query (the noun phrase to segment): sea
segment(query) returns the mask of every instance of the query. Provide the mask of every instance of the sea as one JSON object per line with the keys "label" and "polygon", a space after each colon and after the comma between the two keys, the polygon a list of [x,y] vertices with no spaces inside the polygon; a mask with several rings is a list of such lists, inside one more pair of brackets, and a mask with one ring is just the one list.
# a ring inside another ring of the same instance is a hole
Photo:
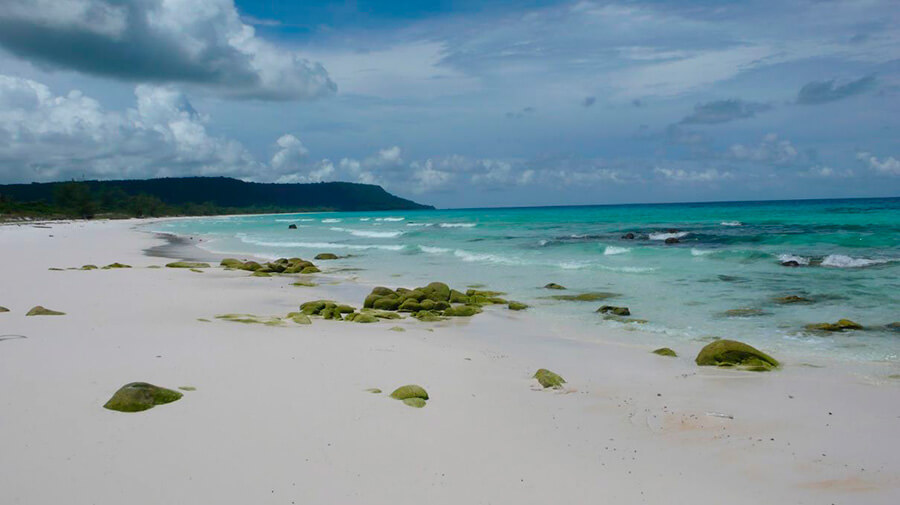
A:
{"label": "sea", "polygon": [[[506,298],[527,303],[532,314],[548,321],[577,325],[581,334],[603,336],[603,328],[623,329],[635,343],[672,344],[706,341],[716,337],[742,340],[769,351],[850,360],[896,362],[900,359],[900,329],[889,324],[900,321],[900,198],[618,205],[365,212],[342,212],[216,217],[160,221],[148,225],[149,230],[192,237],[195,243],[212,252],[235,256],[312,258],[321,251],[346,256],[336,261],[316,262],[326,270],[375,285],[413,287],[440,280],[462,291],[472,286],[506,292]],[[808,323],[833,322],[846,317],[867,327],[863,331],[821,333],[804,329]],[[602,305],[629,306],[633,321],[608,319],[595,311]],[[560,301],[553,295],[608,292],[617,296],[594,302]],[[796,295],[809,303],[779,303],[778,298]],[[565,292],[543,288],[550,282],[566,286]]]}

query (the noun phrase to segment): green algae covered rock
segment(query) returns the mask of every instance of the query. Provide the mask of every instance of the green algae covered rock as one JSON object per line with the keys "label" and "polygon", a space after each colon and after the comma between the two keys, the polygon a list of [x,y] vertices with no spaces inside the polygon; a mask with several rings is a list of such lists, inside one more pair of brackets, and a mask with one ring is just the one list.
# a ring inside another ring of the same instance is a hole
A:
{"label": "green algae covered rock", "polygon": [[528,305],[525,304],[520,302],[514,301],[510,301],[508,304],[508,308],[509,310],[518,311],[524,310],[528,308]]}
{"label": "green algae covered rock", "polygon": [[405,405],[416,408],[421,408],[425,407],[427,403],[425,399],[420,398],[416,397],[417,398],[408,398],[401,400]]}
{"label": "green algae covered rock", "polygon": [[79,269],[84,270],[95,270],[99,268],[95,265],[89,264],[85,265],[84,265]]}
{"label": "green algae covered rock", "polygon": [[137,412],[147,410],[155,406],[170,403],[178,400],[182,398],[182,393],[143,382],[134,382],[121,387],[103,406],[104,408],[121,412]]}
{"label": "green algae covered rock", "polygon": [[374,301],[371,307],[372,308],[380,310],[397,310],[402,302],[398,297],[389,295],[381,297]]}
{"label": "green algae covered rock", "polygon": [[563,301],[576,301],[583,302],[598,301],[619,296],[618,294],[605,292],[591,292],[575,295],[554,295],[548,298]]}
{"label": "green algae covered rock", "polygon": [[435,302],[442,301],[447,302],[450,300],[451,290],[449,286],[442,282],[433,282],[422,288],[418,288],[418,290],[424,293],[425,297]]}
{"label": "green algae covered rock", "polygon": [[630,311],[628,307],[620,307],[607,305],[602,305],[596,312],[607,314],[611,314],[619,316],[629,316],[631,315]]}
{"label": "green algae covered rock", "polygon": [[547,388],[553,388],[558,389],[562,387],[562,384],[566,383],[565,379],[550,370],[542,368],[536,371],[533,377],[538,380],[542,387]]}
{"label": "green algae covered rock", "polygon": [[848,319],[841,319],[834,323],[823,323],[806,325],[805,329],[809,331],[841,332],[848,330],[864,330],[863,326],[855,322]]}
{"label": "green algae covered rock", "polygon": [[669,348],[665,347],[664,348],[660,348],[653,351],[651,351],[655,354],[662,356],[673,357],[677,357],[677,353],[673,350]]}
{"label": "green algae covered rock", "polygon": [[306,266],[299,272],[302,274],[312,274],[321,272],[321,270],[314,266]]}
{"label": "green algae covered rock", "polygon": [[0,313],[10,312],[9,311],[9,309],[5,307],[1,306],[0,307]]}
{"label": "green algae covered rock", "polygon": [[220,266],[228,268],[233,268],[238,269],[243,268],[244,262],[234,258],[225,258],[220,262]]}
{"label": "green algae covered rock", "polygon": [[252,272],[251,276],[256,277],[271,277],[271,274],[268,272],[260,270],[257,270]]}
{"label": "green algae covered rock", "polygon": [[65,315],[65,312],[56,311],[45,308],[42,306],[35,306],[26,313],[26,316],[54,316]]}
{"label": "green algae covered rock", "polygon": [[293,283],[292,282],[292,286],[308,287],[314,287],[318,286],[318,284],[313,282],[303,281],[298,281]]}
{"label": "green algae covered rock", "polygon": [[[427,310],[424,306],[417,301],[413,299],[406,299],[397,309],[398,311],[405,312],[418,312],[422,310]],[[432,309],[433,307],[433,301],[432,303]]]}
{"label": "green algae covered rock", "polygon": [[257,271],[263,268],[260,264],[254,261],[248,261],[241,264],[240,269],[247,271]]}
{"label": "green algae covered rock", "polygon": [[370,314],[380,319],[402,319],[401,315],[395,312],[364,308],[360,312]]}
{"label": "green algae covered rock", "polygon": [[294,323],[308,325],[312,322],[308,315],[301,312],[289,312],[286,317],[294,322]]}
{"label": "green algae covered rock", "polygon": [[405,332],[406,330],[402,327],[398,326],[394,326],[394,327],[389,328],[389,331],[400,332]]}
{"label": "green algae covered rock", "polygon": [[129,265],[128,265],[116,262],[102,267],[102,269],[114,269],[133,268]]}
{"label": "green algae covered rock", "polygon": [[420,311],[413,316],[420,321],[425,322],[436,322],[445,320],[446,319],[436,312],[430,311]]}
{"label": "green algae covered rock", "polygon": [[184,268],[193,269],[210,268],[210,264],[203,262],[197,262],[181,261],[176,262],[172,262],[165,265],[166,267],[171,268]]}
{"label": "green algae covered rock", "polygon": [[223,314],[215,316],[216,319],[220,319],[226,321],[248,324],[262,324],[268,326],[283,326],[284,324],[281,318],[266,316],[258,316],[251,314]]}
{"label": "green algae covered rock", "polygon": [[697,365],[702,366],[735,367],[751,371],[769,371],[779,367],[779,362],[770,356],[745,343],[731,340],[722,339],[713,341],[704,347],[698,354],[695,360]]}
{"label": "green algae covered rock", "polygon": [[800,296],[796,295],[789,295],[785,296],[773,298],[775,302],[781,304],[806,304],[813,303],[814,300]]}
{"label": "green algae covered rock", "polygon": [[402,386],[393,391],[390,395],[390,397],[398,400],[404,400],[410,398],[419,398],[423,400],[428,400],[429,396],[425,389],[417,385],[412,384],[408,385]]}
{"label": "green algae covered rock", "polygon": [[336,255],[332,253],[319,253],[313,258],[316,260],[335,260],[340,258]]}
{"label": "green algae covered rock", "polygon": [[469,297],[483,297],[487,299],[500,296],[506,294],[503,292],[487,290],[468,289],[465,294]]}
{"label": "green algae covered rock", "polygon": [[352,320],[353,322],[358,323],[374,323],[378,322],[379,318],[372,314],[368,313],[356,313]]}
{"label": "green algae covered rock", "polygon": [[482,312],[482,309],[479,307],[471,305],[460,305],[458,306],[450,307],[443,312],[443,315],[447,317],[470,317]]}
{"label": "green algae covered rock", "polygon": [[568,289],[563,286],[559,284],[550,282],[543,287],[546,289],[563,290]]}

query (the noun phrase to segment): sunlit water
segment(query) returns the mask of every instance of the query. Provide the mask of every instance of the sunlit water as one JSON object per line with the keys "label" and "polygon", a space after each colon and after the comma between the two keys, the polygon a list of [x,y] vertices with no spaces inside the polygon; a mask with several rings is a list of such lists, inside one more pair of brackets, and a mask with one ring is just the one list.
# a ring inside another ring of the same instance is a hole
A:
{"label": "sunlit water", "polygon": [[[322,264],[330,268],[361,268],[355,275],[377,284],[409,287],[440,279],[458,288],[479,284],[510,293],[507,297],[532,304],[534,313],[546,319],[559,318],[591,327],[622,324],[604,320],[593,311],[602,303],[630,306],[633,317],[649,320],[634,337],[674,342],[716,336],[743,339],[765,347],[866,360],[897,360],[900,353],[900,334],[883,326],[900,319],[900,199],[870,199],[739,203],[689,204],[308,214],[204,218],[154,223],[152,230],[203,238],[202,247],[217,252],[274,258],[298,256],[309,259],[319,252],[331,252],[352,257]],[[804,324],[831,321],[846,317],[872,328],[868,331],[826,335],[806,333]],[[546,296],[587,291],[615,292],[622,296],[602,302],[558,302]],[[772,299],[792,293],[816,300],[810,305],[779,305]],[[725,317],[728,309],[759,309],[763,314],[752,317]],[[552,281],[570,288],[565,292],[552,292],[541,287]],[[787,259],[799,262],[799,268],[781,266]],[[678,244],[664,244],[667,237],[679,238]],[[632,241],[621,237],[629,231],[638,237]]]}

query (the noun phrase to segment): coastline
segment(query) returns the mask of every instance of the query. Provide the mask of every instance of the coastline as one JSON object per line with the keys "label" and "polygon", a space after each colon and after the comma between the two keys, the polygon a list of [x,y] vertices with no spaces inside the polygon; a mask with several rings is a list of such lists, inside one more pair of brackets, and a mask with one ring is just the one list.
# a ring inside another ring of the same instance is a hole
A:
{"label": "coastline", "polygon": [[[721,503],[757,503],[761,495],[776,503],[894,503],[900,489],[900,465],[896,461],[899,381],[881,380],[865,368],[837,362],[818,368],[798,366],[800,357],[788,356],[783,370],[765,374],[698,368],[691,361],[701,345],[683,350],[677,359],[654,356],[645,345],[628,344],[627,332],[601,341],[579,339],[575,328],[543,322],[530,314],[490,309],[472,319],[430,324],[413,320],[365,325],[324,321],[282,328],[196,320],[230,312],[283,315],[304,301],[325,298],[358,304],[369,288],[364,275],[320,275],[318,287],[292,287],[285,277],[251,278],[242,272],[142,268],[165,263],[161,257],[193,260],[204,250],[182,239],[168,244],[128,222],[50,224],[51,228],[0,227],[0,245],[10,253],[4,267],[6,313],[0,315],[5,332],[29,337],[0,343],[4,459],[0,463],[0,497],[4,503],[173,503],[180,502],[263,503],[503,503],[584,502],[584,496],[622,503]],[[106,411],[99,407],[122,383],[144,380],[168,387],[197,386],[179,402],[132,415]],[[362,390],[375,386],[387,391],[406,383],[422,383],[433,397],[422,410]],[[541,391],[530,375],[540,366],[561,373],[569,382],[562,392]],[[47,271],[118,261],[136,268],[104,271]],[[36,304],[68,312],[60,318],[25,318],[24,311]],[[46,475],[55,475],[56,486],[44,486]]]}

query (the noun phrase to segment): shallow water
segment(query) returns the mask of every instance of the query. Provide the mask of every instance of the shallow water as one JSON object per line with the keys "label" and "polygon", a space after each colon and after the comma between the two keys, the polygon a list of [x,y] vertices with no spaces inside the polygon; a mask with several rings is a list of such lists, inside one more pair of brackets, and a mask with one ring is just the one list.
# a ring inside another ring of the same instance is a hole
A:
{"label": "shallow water", "polygon": [[[153,223],[149,229],[203,238],[201,246],[215,252],[272,257],[311,257],[322,251],[352,256],[322,265],[365,269],[355,273],[372,282],[392,286],[413,286],[440,279],[458,288],[479,284],[510,293],[508,298],[530,303],[542,318],[558,318],[589,326],[622,324],[604,320],[593,311],[603,303],[629,306],[634,317],[650,321],[637,327],[664,341],[700,339],[715,336],[743,339],[772,350],[787,349],[813,355],[823,353],[848,359],[897,361],[900,354],[900,334],[882,326],[900,319],[900,199],[833,200],[575,207],[307,214],[202,218]],[[832,321],[847,317],[872,329],[862,332],[822,335],[803,332],[805,323]],[[621,295],[605,302],[558,302],[546,296],[584,291],[614,292]],[[814,299],[812,304],[778,305],[772,298],[794,294]],[[757,309],[762,313],[751,317],[727,317],[724,312],[731,309]],[[550,281],[569,287],[562,293],[540,288]],[[797,261],[799,268],[781,266],[787,260]],[[679,244],[664,244],[668,237],[678,238]],[[633,241],[621,237],[628,232],[636,234]]]}

